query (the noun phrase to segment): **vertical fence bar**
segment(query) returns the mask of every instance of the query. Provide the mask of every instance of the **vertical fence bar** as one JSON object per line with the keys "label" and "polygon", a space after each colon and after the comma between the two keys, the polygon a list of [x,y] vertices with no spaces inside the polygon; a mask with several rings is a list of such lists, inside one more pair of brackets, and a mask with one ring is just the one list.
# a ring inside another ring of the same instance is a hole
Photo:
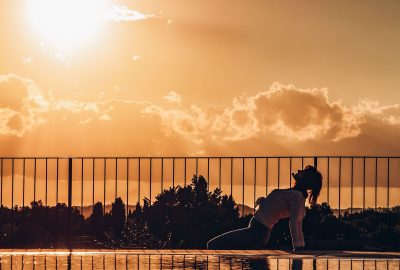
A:
{"label": "vertical fence bar", "polygon": [[22,196],[22,201],[23,207],[25,207],[25,203],[24,205],[25,199],[25,158],[23,158],[23,181]]}
{"label": "vertical fence bar", "polygon": [[58,190],[59,174],[59,158],[57,158],[56,163],[56,206],[58,203]]}
{"label": "vertical fence bar", "polygon": [[138,202],[140,205],[140,182],[141,178],[140,180],[141,176],[141,158],[138,158]]}
{"label": "vertical fence bar", "polygon": [[330,191],[329,193],[330,189],[330,159],[328,156],[327,161],[327,202],[329,206],[330,201],[329,194],[330,196]]}
{"label": "vertical fence bar", "polygon": [[351,195],[350,193],[351,197],[350,212],[352,215],[353,211],[353,186],[354,178],[353,173],[354,175],[354,168],[353,170],[354,165],[354,161],[352,156],[351,158],[351,191],[350,189]]}
{"label": "vertical fence bar", "polygon": [[68,240],[70,246],[72,231],[71,225],[72,211],[72,174],[73,170],[72,165],[73,167],[72,158],[69,158],[68,161],[69,161],[68,164],[68,218],[67,222],[68,226]]}
{"label": "vertical fence bar", "polygon": [[[83,208],[84,192],[84,158],[82,158],[81,161],[81,215],[83,215]],[[81,224],[81,231],[83,227],[83,223],[82,223]],[[83,222],[83,219],[82,221]]]}
{"label": "vertical fence bar", "polygon": [[108,159],[104,158],[103,165],[104,165],[103,172],[103,215],[105,215],[106,211],[106,170],[107,160]]}
{"label": "vertical fence bar", "polygon": [[292,157],[290,157],[289,160],[289,179],[290,183],[289,183],[290,185],[290,189],[292,185]]}
{"label": "vertical fence bar", "polygon": [[163,191],[163,187],[164,175],[164,163],[163,165],[164,161],[164,158],[161,158],[161,192]]}
{"label": "vertical fence bar", "polygon": [[269,175],[268,177],[269,171],[269,159],[267,156],[266,161],[266,195],[265,193],[266,197],[268,193],[268,185]]}
{"label": "vertical fence bar", "polygon": [[389,191],[390,187],[390,159],[388,156],[387,161],[387,209],[389,209],[390,203],[389,199],[390,193]]}
{"label": "vertical fence bar", "polygon": [[45,161],[45,206],[47,206],[48,202],[47,203],[48,199],[48,158],[46,158]]}
{"label": "vertical fence bar", "polygon": [[198,178],[198,159],[196,156],[196,175]]}
{"label": "vertical fence bar", "polygon": [[257,169],[257,160],[258,159],[254,158],[254,178],[253,189],[254,187],[253,193],[254,191],[253,196],[253,212],[255,212],[255,208],[256,196],[256,185]]}
{"label": "vertical fence bar", "polygon": [[187,168],[185,167],[187,167],[186,160],[186,156],[184,159],[184,186],[186,186],[186,172]]}
{"label": "vertical fence bar", "polygon": [[222,163],[221,156],[219,159],[219,189],[221,189],[221,185],[222,181],[221,176],[222,178],[222,166],[221,161]]}
{"label": "vertical fence bar", "polygon": [[118,158],[115,158],[115,198],[119,197],[118,196]]}
{"label": "vertical fence bar", "polygon": [[277,169],[278,176],[277,174],[278,185],[277,183],[278,187],[276,188],[280,189],[280,157],[278,157],[278,171]]}
{"label": "vertical fence bar", "polygon": [[242,216],[244,216],[244,209],[245,193],[245,158],[242,158]]}
{"label": "vertical fence bar", "polygon": [[36,158],[34,158],[34,200],[36,203]]}
{"label": "vertical fence bar", "polygon": [[230,170],[231,168],[230,177],[230,194],[233,198],[233,157],[230,158],[231,163]]}
{"label": "vertical fence bar", "polygon": [[378,185],[378,159],[379,158],[375,157],[375,211],[377,208],[377,195],[378,191],[377,193]]}
{"label": "vertical fence bar", "polygon": [[210,181],[209,176],[210,178],[210,169],[209,171],[210,163],[210,159],[211,158],[207,157],[207,190],[209,190],[209,185]]}
{"label": "vertical fence bar", "polygon": [[[81,209],[80,213],[83,217],[84,216],[83,209],[84,184],[84,158],[81,158]],[[80,228],[80,234],[81,238],[80,239],[82,243],[83,230],[83,227],[84,217],[81,221]],[[82,266],[82,262],[81,260],[81,264]],[[82,261],[82,256],[81,259]]]}
{"label": "vertical fence bar", "polygon": [[339,158],[339,171],[338,188],[338,193],[339,197],[338,200],[339,220],[341,217],[340,218],[341,209],[341,192],[340,194],[341,186],[341,162],[342,158],[340,156]]}
{"label": "vertical fence bar", "polygon": [[175,158],[173,158],[172,161],[172,187],[175,187]]}
{"label": "vertical fence bar", "polygon": [[12,161],[11,176],[11,184],[12,188],[11,197],[11,209],[15,208],[14,207],[14,158],[12,158],[11,161]]}
{"label": "vertical fence bar", "polygon": [[314,166],[317,170],[318,168],[318,157],[314,157]]}
{"label": "vertical fence bar", "polygon": [[367,158],[363,157],[363,210],[365,210],[366,198],[366,159]]}
{"label": "vertical fence bar", "polygon": [[95,178],[95,158],[92,158],[92,212],[93,214],[94,207],[95,187],[95,180],[94,182]]}
{"label": "vertical fence bar", "polygon": [[150,163],[149,179],[150,179],[149,185],[150,197],[149,195],[150,205],[152,201],[152,159],[151,156],[149,161]]}
{"label": "vertical fence bar", "polygon": [[301,163],[302,165],[301,166],[303,170],[304,168],[304,157],[301,157]]}
{"label": "vertical fence bar", "polygon": [[1,167],[0,182],[0,186],[1,190],[0,195],[0,207],[4,206],[3,205],[3,195],[2,197],[3,191],[3,158],[1,158]]}
{"label": "vertical fence bar", "polygon": [[126,169],[126,207],[127,205],[126,212],[126,216],[128,219],[129,209],[129,158],[127,158],[126,161],[127,162]]}

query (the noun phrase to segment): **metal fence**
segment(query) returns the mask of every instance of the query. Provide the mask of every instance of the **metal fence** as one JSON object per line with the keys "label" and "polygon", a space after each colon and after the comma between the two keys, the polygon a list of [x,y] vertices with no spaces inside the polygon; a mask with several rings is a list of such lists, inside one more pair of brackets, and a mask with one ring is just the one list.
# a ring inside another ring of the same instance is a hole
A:
{"label": "metal fence", "polygon": [[0,157],[0,204],[7,207],[26,206],[32,201],[41,200],[44,205],[54,205],[61,202],[67,204],[69,208],[78,207],[83,214],[90,214],[96,201],[103,202],[105,212],[116,198],[121,197],[127,207],[127,211],[146,197],[152,202],[161,191],[167,188],[188,185],[193,175],[203,175],[207,181],[210,191],[218,187],[225,194],[232,195],[243,214],[252,212],[257,197],[266,195],[274,189],[288,188],[293,185],[292,173],[308,164],[316,166],[324,176],[323,185],[319,202],[327,202],[339,216],[345,211],[353,212],[368,208],[389,208],[400,204],[400,157],[366,156],[284,156],[244,157],[236,156],[234,157],[75,157],[71,158],[53,157]]}

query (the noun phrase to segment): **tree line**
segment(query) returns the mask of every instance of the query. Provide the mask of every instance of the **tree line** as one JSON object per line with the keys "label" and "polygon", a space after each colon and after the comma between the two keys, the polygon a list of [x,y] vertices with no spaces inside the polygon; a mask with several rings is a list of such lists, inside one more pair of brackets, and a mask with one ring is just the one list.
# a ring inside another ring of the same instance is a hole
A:
{"label": "tree line", "polygon": [[[205,178],[193,176],[190,185],[171,187],[158,194],[152,204],[146,199],[127,214],[126,207],[121,198],[116,198],[112,204],[110,213],[106,213],[101,202],[95,204],[91,215],[86,220],[75,206],[70,214],[67,205],[61,203],[54,206],[44,206],[41,201],[31,203],[29,207],[16,207],[12,209],[0,206],[0,248],[50,248],[69,243],[71,233],[72,237],[83,235],[91,237],[94,247],[103,248],[183,248],[188,249],[193,248],[204,249],[208,240],[215,236],[227,231],[247,226],[252,215],[241,216],[233,196],[223,195],[219,188],[209,192]],[[306,246],[311,249],[400,250],[400,206],[385,210],[367,209],[357,213],[346,213],[338,217],[334,215],[332,210],[327,203],[313,205],[307,209],[303,225]],[[287,218],[274,226],[267,248],[290,248],[291,240]]]}

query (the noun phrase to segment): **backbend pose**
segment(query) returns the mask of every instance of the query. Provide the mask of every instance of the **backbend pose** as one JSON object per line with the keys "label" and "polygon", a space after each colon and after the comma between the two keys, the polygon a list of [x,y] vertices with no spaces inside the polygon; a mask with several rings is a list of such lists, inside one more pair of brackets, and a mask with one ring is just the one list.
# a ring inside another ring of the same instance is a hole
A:
{"label": "backbend pose", "polygon": [[271,230],[278,221],[285,218],[289,218],[289,226],[292,239],[293,251],[303,250],[305,245],[302,230],[302,222],[305,215],[305,200],[307,197],[310,204],[316,203],[318,197],[322,186],[322,175],[314,166],[308,165],[303,170],[299,170],[296,174],[292,173],[295,183],[293,187],[288,189],[275,189],[266,197],[262,197],[257,200],[259,206],[249,223],[248,227],[228,232],[211,239],[207,244],[207,249],[248,249],[261,248],[267,244],[269,240]]}

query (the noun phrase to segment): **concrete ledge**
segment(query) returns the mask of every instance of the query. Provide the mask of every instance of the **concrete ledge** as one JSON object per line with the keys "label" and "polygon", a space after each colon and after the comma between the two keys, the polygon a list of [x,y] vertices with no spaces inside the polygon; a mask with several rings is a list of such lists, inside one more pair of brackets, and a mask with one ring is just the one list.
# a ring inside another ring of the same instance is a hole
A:
{"label": "concrete ledge", "polygon": [[378,252],[356,251],[305,251],[297,253],[294,253],[282,250],[224,250],[176,249],[172,250],[164,249],[160,250],[144,249],[116,250],[105,250],[75,249],[71,250],[61,249],[57,250],[51,249],[0,249],[0,256],[15,255],[57,255],[61,256],[74,255],[90,256],[88,255],[105,255],[109,254],[120,255],[166,255],[215,256],[230,256],[261,257],[282,258],[305,259],[309,258],[326,259],[344,258],[353,259],[400,259],[400,252]]}

